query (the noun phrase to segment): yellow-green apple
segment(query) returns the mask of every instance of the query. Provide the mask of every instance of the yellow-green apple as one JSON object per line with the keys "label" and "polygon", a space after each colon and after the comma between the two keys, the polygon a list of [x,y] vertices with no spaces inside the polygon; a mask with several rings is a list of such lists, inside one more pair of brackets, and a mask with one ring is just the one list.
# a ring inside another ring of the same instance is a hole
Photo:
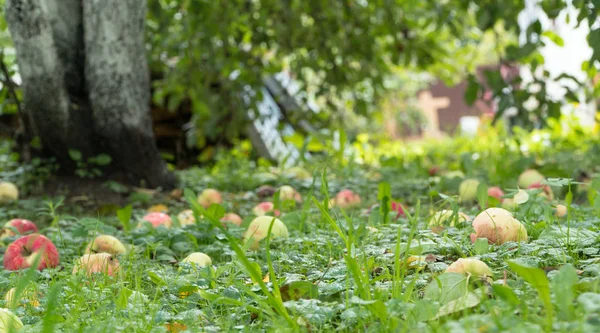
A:
{"label": "yellow-green apple", "polygon": [[168,213],[169,209],[166,205],[162,204],[156,204],[158,205],[154,205],[149,208],[148,208],[147,212],[153,213],[151,212],[157,212]]}
{"label": "yellow-green apple", "polygon": [[122,254],[128,252],[125,246],[120,240],[113,236],[109,235],[100,235],[90,242],[86,248],[85,252],[86,254],[101,253],[108,253],[113,255],[117,255]]}
{"label": "yellow-green apple", "polygon": [[502,208],[489,208],[484,211],[475,217],[472,225],[475,230],[475,233],[471,234],[471,241],[474,243],[477,238],[486,238],[489,243],[502,244],[511,241],[518,242],[523,241],[527,241],[527,231],[524,225],[514,218],[510,212]]}
{"label": "yellow-green apple", "polygon": [[0,204],[4,204],[9,203],[15,201],[17,201],[19,197],[19,191],[16,185],[10,182],[1,182],[0,180]]}
{"label": "yellow-green apple", "polygon": [[568,210],[567,206],[561,204],[557,204],[555,208],[555,215],[558,217],[563,217],[566,215],[567,215]]}
{"label": "yellow-green apple", "polygon": [[543,175],[538,171],[534,169],[527,169],[520,174],[518,178],[518,185],[519,187],[524,189],[528,188],[531,184],[539,183],[545,179],[544,175]]}
{"label": "yellow-green apple", "polygon": [[209,188],[210,189],[206,189],[198,196],[197,200],[204,208],[208,208],[211,204],[221,204],[222,202],[222,197],[219,191]]}
{"label": "yellow-green apple", "polygon": [[207,255],[203,253],[199,252],[195,252],[190,254],[180,262],[184,263],[188,263],[201,267],[209,266],[213,263],[212,262],[211,258]]}
{"label": "yellow-green apple", "polygon": [[5,298],[6,303],[11,309],[19,305],[23,305],[25,304],[20,304],[22,299],[31,306],[36,307],[40,305],[39,299],[42,297],[42,294],[31,289],[27,289],[21,294],[20,299],[15,299],[16,288],[12,288],[6,293]]}
{"label": "yellow-green apple", "polygon": [[110,276],[114,276],[119,269],[119,264],[118,260],[108,253],[96,253],[94,254],[86,254],[81,257],[75,264],[73,270],[74,275],[80,272],[84,272],[88,276],[89,276],[95,273],[100,273],[105,274]]}
{"label": "yellow-green apple", "polygon": [[446,270],[446,272],[451,272],[464,274],[473,276],[478,278],[485,277],[492,277],[492,272],[488,265],[478,259],[470,258],[460,258],[450,265]]}
{"label": "yellow-green apple", "polygon": [[33,233],[37,233],[38,229],[36,225],[31,221],[24,219],[12,219],[6,223],[3,227],[2,231],[0,234],[0,239],[4,239],[4,238],[16,236],[17,234],[22,235]]}
{"label": "yellow-green apple", "polygon": [[21,237],[16,240],[7,247],[4,257],[4,268],[11,271],[24,269],[28,268],[39,259],[37,269],[41,270],[58,266],[59,262],[59,255],[57,249],[51,240],[40,234],[32,234]]}
{"label": "yellow-green apple", "polygon": [[279,191],[281,200],[293,200],[297,202],[302,202],[302,199],[300,193],[299,193],[292,187],[288,185],[285,185],[280,187]]}
{"label": "yellow-green apple", "polygon": [[23,326],[22,322],[14,313],[9,310],[4,308],[0,308],[0,333],[10,333],[19,331]]}
{"label": "yellow-green apple", "polygon": [[270,226],[272,222],[273,224],[271,231],[271,238],[286,238],[289,236],[287,228],[285,224],[280,220],[276,218],[268,216],[259,216],[252,221],[249,226],[243,237],[244,241],[253,240],[250,249],[255,250],[259,248],[259,242],[266,238]]}
{"label": "yellow-green apple", "polygon": [[194,212],[190,209],[180,212],[177,216],[177,218],[179,222],[180,226],[191,225],[195,224],[196,222],[195,215],[194,217]]}
{"label": "yellow-green apple", "polygon": [[461,203],[466,203],[471,202],[476,199],[477,193],[477,189],[480,183],[479,180],[471,178],[472,179],[464,179],[459,186],[459,194],[458,201]]}
{"label": "yellow-green apple", "polygon": [[157,212],[153,212],[147,214],[143,217],[141,222],[138,224],[138,228],[142,226],[143,222],[147,222],[151,223],[154,228],[156,228],[162,225],[167,228],[170,228],[172,224],[172,220],[171,220],[170,216],[164,213]]}
{"label": "yellow-green apple", "polygon": [[452,210],[441,210],[433,215],[429,221],[428,225],[429,227],[450,226],[454,226],[457,224],[465,223],[470,221],[470,217],[462,212],[458,212],[456,216]]}

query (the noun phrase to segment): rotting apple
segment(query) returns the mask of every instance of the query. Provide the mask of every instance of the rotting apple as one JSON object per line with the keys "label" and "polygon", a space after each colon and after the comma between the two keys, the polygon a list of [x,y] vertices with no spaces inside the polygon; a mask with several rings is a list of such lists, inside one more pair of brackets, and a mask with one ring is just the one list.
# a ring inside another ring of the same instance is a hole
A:
{"label": "rotting apple", "polygon": [[142,226],[144,222],[148,222],[151,223],[154,228],[156,228],[162,225],[167,228],[170,228],[172,225],[172,220],[170,216],[164,213],[158,212],[153,212],[147,214],[143,217],[141,222],[138,224],[138,228]]}
{"label": "rotting apple", "polygon": [[85,250],[85,254],[102,253],[108,253],[114,255],[125,254],[127,250],[124,244],[120,240],[113,236],[109,235],[99,235],[93,240],[89,243]]}
{"label": "rotting apple", "polygon": [[181,261],[183,263],[187,263],[195,265],[199,267],[203,267],[212,265],[212,261],[210,257],[204,253],[200,252],[193,252]]}
{"label": "rotting apple", "polygon": [[500,244],[511,241],[518,242],[523,241],[527,241],[527,231],[524,225],[514,218],[510,212],[502,208],[489,208],[484,211],[475,217],[472,225],[475,230],[475,233],[471,234],[471,241],[474,243],[477,238],[486,238],[489,243]]}
{"label": "rotting apple", "polygon": [[531,185],[537,183],[541,183],[545,178],[543,174],[542,174],[538,171],[534,169],[527,169],[520,174],[517,181],[519,187],[525,189],[529,187]]}
{"label": "rotting apple", "polygon": [[59,255],[57,249],[50,239],[40,234],[33,234],[21,237],[16,240],[7,247],[4,257],[4,268],[11,271],[24,269],[28,268],[35,263],[35,261],[39,259],[37,269],[41,270],[58,266],[59,262]]}
{"label": "rotting apple", "polygon": [[273,224],[271,231],[271,238],[286,238],[289,236],[287,227],[282,221],[276,218],[268,216],[259,216],[252,221],[248,227],[247,231],[244,234],[243,238],[245,242],[252,239],[254,241],[249,248],[255,250],[259,248],[259,242],[266,238],[270,226],[272,222]]}
{"label": "rotting apple", "polygon": [[446,272],[460,273],[462,274],[471,275],[478,278],[485,277],[492,277],[493,275],[491,270],[487,264],[478,259],[472,258],[460,258],[450,265],[446,270]]}
{"label": "rotting apple", "polygon": [[12,219],[6,223],[3,227],[2,231],[0,234],[0,240],[8,237],[12,237],[17,235],[13,229],[16,229],[19,235],[24,235],[32,233],[37,233],[38,229],[36,225],[31,221],[24,219]]}
{"label": "rotting apple", "polygon": [[206,189],[199,195],[197,199],[200,204],[205,208],[207,208],[212,204],[220,204],[223,202],[222,197],[219,191],[216,190],[211,188],[207,188],[209,189]]}
{"label": "rotting apple", "polygon": [[108,253],[96,253],[94,254],[86,254],[79,258],[75,264],[73,268],[73,273],[74,275],[80,272],[84,272],[88,277],[95,273],[100,273],[105,274],[111,276],[115,276],[120,267],[118,260]]}
{"label": "rotting apple", "polygon": [[12,202],[17,201],[19,197],[19,192],[18,187],[14,184],[10,182],[6,182],[0,181],[0,204],[4,204]]}

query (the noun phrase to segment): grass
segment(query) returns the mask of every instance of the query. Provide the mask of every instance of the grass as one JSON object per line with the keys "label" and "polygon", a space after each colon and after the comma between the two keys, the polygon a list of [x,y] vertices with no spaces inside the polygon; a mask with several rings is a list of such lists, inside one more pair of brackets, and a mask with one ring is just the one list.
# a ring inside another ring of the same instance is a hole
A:
{"label": "grass", "polygon": [[[439,165],[441,171],[458,169],[490,186],[501,185],[512,197],[517,175],[527,166],[544,170],[549,178],[570,177],[575,170],[565,170],[561,160],[578,160],[587,152],[568,145],[572,137],[555,138],[556,150],[511,156],[507,147],[497,153],[503,158],[464,162],[464,156],[436,148],[405,163],[395,164],[382,155],[380,166],[366,168],[353,164],[315,168],[314,179],[300,179],[284,172],[242,162],[215,165],[211,170],[193,169],[179,172],[186,190],[182,199],[130,192],[127,205],[86,210],[75,201],[31,196],[1,208],[0,220],[18,217],[32,219],[60,250],[61,266],[46,270],[0,271],[0,295],[16,286],[20,301],[13,306],[0,299],[0,306],[9,307],[26,324],[21,332],[210,332],[214,331],[271,332],[416,332],[600,332],[600,234],[599,230],[600,204],[593,181],[590,192],[583,192],[571,181],[550,179],[556,198],[552,203],[530,191],[530,199],[515,209],[515,217],[527,227],[529,242],[495,245],[480,241],[472,245],[469,235],[474,231],[468,223],[433,231],[427,225],[429,217],[443,208],[476,216],[483,208],[475,202],[458,205],[455,195],[460,178],[427,175],[430,165]],[[291,236],[287,239],[275,238],[262,241],[259,251],[250,251],[241,236],[253,218],[250,209],[260,201],[253,189],[266,183],[276,185],[291,184],[303,194],[303,204],[273,199]],[[118,257],[121,267],[115,278],[99,274],[89,277],[71,274],[73,265],[96,234],[113,234],[130,247],[130,252]],[[151,204],[166,204],[172,217],[185,209],[193,209],[199,223],[191,226],[155,229],[148,225],[136,226]],[[454,260],[473,256],[485,262],[495,273],[491,281],[465,275],[443,272]],[[360,206],[346,210],[329,206],[327,201],[343,188],[353,189],[362,199]],[[197,193],[208,186],[224,191],[224,204],[204,209],[194,200]],[[213,266],[200,268],[178,262],[194,250],[210,255]],[[242,226],[228,225],[224,229],[218,219],[226,212],[236,212],[245,218]],[[397,212],[390,212],[390,201],[402,201],[407,215],[397,218]],[[559,203],[569,206],[567,217],[555,217],[553,206]],[[480,156],[493,155],[490,147],[471,147]],[[594,156],[590,162],[579,166],[594,174]],[[581,146],[595,151],[594,141]],[[479,203],[488,199],[478,194]]]}

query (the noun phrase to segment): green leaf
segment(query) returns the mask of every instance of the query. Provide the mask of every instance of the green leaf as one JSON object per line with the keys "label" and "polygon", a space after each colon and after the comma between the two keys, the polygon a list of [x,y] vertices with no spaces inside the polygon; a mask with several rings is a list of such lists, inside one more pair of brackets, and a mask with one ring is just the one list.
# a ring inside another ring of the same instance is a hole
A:
{"label": "green leaf", "polygon": [[465,296],[468,290],[468,279],[466,275],[455,273],[443,273],[433,279],[425,289],[423,298],[437,301],[443,305]]}
{"label": "green leaf", "polygon": [[121,223],[125,232],[129,233],[131,230],[131,224],[130,222],[132,215],[133,208],[132,205],[129,205],[125,207],[117,210],[116,214],[118,219]]}
{"label": "green leaf", "polygon": [[543,303],[546,311],[548,328],[552,327],[554,309],[551,301],[550,286],[547,278],[543,270],[539,268],[520,264],[520,263],[513,261],[508,261],[509,266],[516,274],[534,287]]}
{"label": "green leaf", "polygon": [[301,298],[308,299],[314,299],[318,298],[319,293],[318,286],[310,282],[306,281],[294,281],[294,282],[281,286],[280,291],[282,300],[285,301],[293,300],[297,300]]}
{"label": "green leaf", "polygon": [[435,320],[443,316],[457,312],[477,306],[481,301],[480,297],[476,293],[470,292],[464,296],[457,299],[451,301],[443,305],[439,310],[437,314],[433,319]]}
{"label": "green leaf", "polygon": [[488,239],[486,238],[478,238],[473,245],[474,252],[478,255],[480,255],[485,254],[489,252],[489,246]]}
{"label": "green leaf", "polygon": [[578,276],[574,267],[570,264],[566,264],[561,268],[559,272],[554,278],[552,282],[552,289],[554,293],[556,302],[561,318],[567,320],[572,317],[574,309],[573,308],[573,302],[575,298],[575,287],[578,282]]}
{"label": "green leaf", "polygon": [[502,285],[497,284],[493,284],[495,285],[492,285],[492,290],[494,294],[495,295],[514,306],[518,306],[520,304],[520,300],[518,296],[516,294],[510,287]]}
{"label": "green leaf", "polygon": [[147,273],[153,283],[158,286],[166,286],[167,284],[159,275],[154,272],[150,271],[147,272]]}
{"label": "green leaf", "polygon": [[480,85],[474,75],[470,75],[468,79],[467,87],[465,91],[465,96],[464,94],[465,102],[469,105],[473,105],[478,96],[478,94],[480,89]]}
{"label": "green leaf", "polygon": [[563,47],[564,45],[564,40],[558,35],[552,31],[548,30],[544,32],[543,31],[542,36],[546,37],[552,41],[552,42],[558,46]]}
{"label": "green leaf", "polygon": [[383,224],[387,224],[389,217],[389,213],[391,209],[391,187],[389,183],[385,182],[379,183],[378,199],[380,202],[380,212],[383,217]]}
{"label": "green leaf", "polygon": [[94,158],[95,163],[100,166],[104,166],[109,165],[112,161],[112,157],[106,154],[100,154]]}
{"label": "green leaf", "polygon": [[82,153],[78,150],[73,149],[69,149],[68,152],[68,153],[70,157],[73,161],[81,161],[82,159]]}
{"label": "green leaf", "polygon": [[117,309],[122,310],[126,308],[128,303],[128,299],[129,297],[133,292],[133,291],[125,287],[123,287],[120,291],[115,302]]}

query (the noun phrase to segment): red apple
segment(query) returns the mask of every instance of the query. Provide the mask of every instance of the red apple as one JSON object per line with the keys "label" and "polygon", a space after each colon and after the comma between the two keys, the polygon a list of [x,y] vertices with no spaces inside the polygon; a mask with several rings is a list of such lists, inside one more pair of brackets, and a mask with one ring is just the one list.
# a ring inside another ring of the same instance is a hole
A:
{"label": "red apple", "polygon": [[2,232],[0,234],[0,239],[16,236],[17,235],[12,229],[16,229],[19,234],[23,235],[33,233],[37,233],[38,229],[34,223],[28,220],[24,219],[12,219],[4,225]]}
{"label": "red apple", "polygon": [[[166,228],[170,228],[172,224],[172,221],[169,215],[159,212],[153,212],[147,214],[143,217],[142,222],[146,221],[151,223],[155,229],[161,225],[165,226]],[[143,224],[141,223],[137,226],[139,227]]]}
{"label": "red apple", "polygon": [[493,197],[497,199],[501,202],[503,201],[502,195],[503,197],[504,195],[504,193],[500,187],[494,186],[488,188],[488,195],[489,197]]}
{"label": "red apple", "polygon": [[530,184],[527,188],[528,189],[538,189],[542,188],[543,192],[539,194],[549,200],[553,200],[554,199],[553,192],[550,186],[548,185],[543,185],[539,182],[535,182],[537,183]]}
{"label": "red apple", "polygon": [[428,169],[428,173],[430,176],[434,176],[438,174],[439,170],[439,167],[438,166],[434,166]]}
{"label": "red apple", "polygon": [[397,212],[396,219],[397,219],[400,217],[405,217],[406,215],[404,209],[404,208],[400,202],[396,202],[392,201],[391,203],[391,207],[392,211]]}
{"label": "red apple", "polygon": [[34,263],[37,258],[41,256],[37,269],[42,270],[48,268],[56,267],[59,263],[59,255],[57,250],[51,240],[40,234],[31,234],[17,239],[7,247],[4,257],[4,268],[11,271],[25,269],[30,267]]}
{"label": "red apple", "polygon": [[335,197],[335,204],[340,207],[343,208],[348,208],[360,205],[361,200],[359,195],[348,189],[344,189],[339,192]]}
{"label": "red apple", "polygon": [[271,202],[261,202],[252,209],[253,214],[257,216],[261,216],[265,215],[270,212],[274,212],[275,217],[280,215],[280,214],[279,210],[274,210],[274,204]]}

